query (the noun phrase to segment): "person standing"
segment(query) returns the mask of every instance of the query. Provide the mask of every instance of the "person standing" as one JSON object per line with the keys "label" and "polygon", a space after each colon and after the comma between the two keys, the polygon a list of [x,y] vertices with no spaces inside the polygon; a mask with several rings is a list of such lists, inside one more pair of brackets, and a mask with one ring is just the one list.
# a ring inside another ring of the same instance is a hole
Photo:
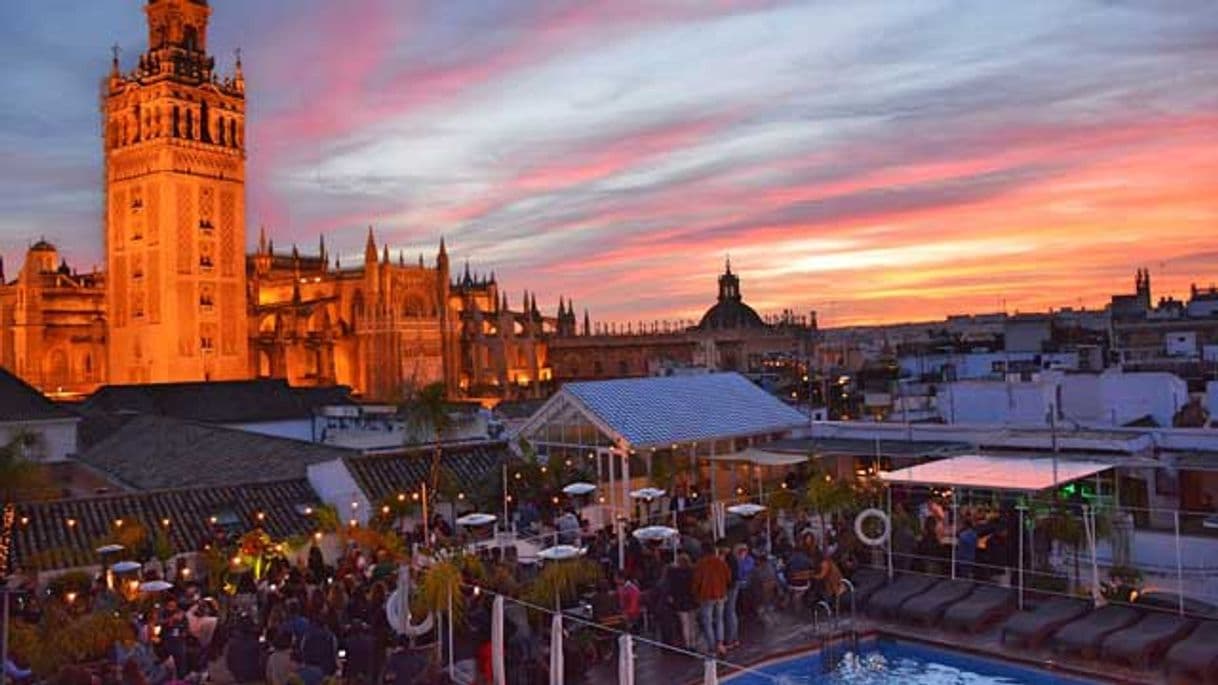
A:
{"label": "person standing", "polygon": [[727,551],[724,555],[724,560],[731,573],[731,578],[725,604],[725,647],[730,650],[739,646],[739,600],[741,588],[745,586],[754,567],[754,561],[746,544],[738,544],[734,551]]}
{"label": "person standing", "polygon": [[724,612],[729,586],[732,580],[731,571],[723,557],[725,549],[712,550],[713,548],[694,565],[692,587],[695,599],[699,602],[699,617],[704,639],[707,645],[707,652],[721,656],[726,653],[724,642]]}
{"label": "person standing", "polygon": [[675,564],[666,568],[667,607],[675,612],[679,622],[682,644],[686,649],[696,649],[696,614],[698,604],[693,593],[693,570],[690,556],[682,552],[677,558]]}

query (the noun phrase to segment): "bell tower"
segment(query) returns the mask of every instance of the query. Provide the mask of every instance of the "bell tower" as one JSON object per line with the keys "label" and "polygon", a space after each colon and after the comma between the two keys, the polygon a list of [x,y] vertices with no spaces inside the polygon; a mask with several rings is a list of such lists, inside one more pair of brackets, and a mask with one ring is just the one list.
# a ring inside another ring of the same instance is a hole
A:
{"label": "bell tower", "polygon": [[103,84],[102,104],[105,186],[109,371],[111,383],[134,383],[238,379],[250,376],[246,333],[245,202],[245,85],[238,53],[233,74],[221,76],[207,50],[209,7],[207,0],[147,0],[148,46],[131,72],[122,72],[116,48],[111,72]]}

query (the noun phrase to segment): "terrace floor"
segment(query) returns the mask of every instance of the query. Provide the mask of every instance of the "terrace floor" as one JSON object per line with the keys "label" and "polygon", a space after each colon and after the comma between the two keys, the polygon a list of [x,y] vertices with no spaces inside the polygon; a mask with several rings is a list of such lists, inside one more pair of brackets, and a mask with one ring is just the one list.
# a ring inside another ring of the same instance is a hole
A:
{"label": "terrace floor", "polygon": [[[861,635],[884,633],[892,636],[1003,659],[1042,669],[1071,671],[1073,675],[1116,683],[1161,685],[1168,682],[1161,670],[1139,671],[1102,662],[1057,654],[1050,649],[1031,650],[1016,648],[1001,643],[998,627],[979,634],[964,634],[920,627],[916,628],[859,617],[855,630]],[[741,646],[728,654],[726,661],[739,666],[751,666],[776,658],[813,650],[837,637],[845,637],[850,631],[849,618],[839,620],[835,634],[823,619],[818,632],[809,617],[779,610],[768,614],[741,618]],[[701,683],[703,678],[703,661],[636,641],[635,654],[636,682],[678,685]],[[583,683],[617,682],[617,659],[610,659],[587,670]],[[723,679],[740,671],[721,664],[718,676]]]}

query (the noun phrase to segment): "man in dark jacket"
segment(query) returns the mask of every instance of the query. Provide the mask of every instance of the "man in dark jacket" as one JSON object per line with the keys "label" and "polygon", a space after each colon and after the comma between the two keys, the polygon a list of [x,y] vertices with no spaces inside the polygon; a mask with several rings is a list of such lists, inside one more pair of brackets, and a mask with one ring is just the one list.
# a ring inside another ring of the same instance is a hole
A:
{"label": "man in dark jacket", "polygon": [[237,626],[232,637],[229,641],[226,656],[226,666],[237,683],[248,683],[261,681],[264,676],[264,669],[262,661],[262,649],[258,639],[256,628],[248,618],[244,618]]}
{"label": "man in dark jacket", "polygon": [[311,624],[300,645],[301,659],[305,665],[317,667],[326,677],[334,675],[337,670],[337,639],[324,623],[316,622]]}

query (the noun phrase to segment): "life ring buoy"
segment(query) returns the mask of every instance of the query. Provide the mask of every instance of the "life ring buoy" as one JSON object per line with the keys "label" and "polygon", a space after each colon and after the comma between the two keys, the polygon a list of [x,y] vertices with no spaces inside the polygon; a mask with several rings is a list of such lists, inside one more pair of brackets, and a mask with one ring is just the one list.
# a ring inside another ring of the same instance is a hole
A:
{"label": "life ring buoy", "polygon": [[[868,508],[858,514],[854,523],[855,534],[860,541],[869,546],[876,547],[886,543],[891,533],[891,521],[885,512],[877,508]],[[865,533],[865,521],[876,516],[882,524],[882,532],[876,536],[870,536]]]}
{"label": "life ring buoy", "polygon": [[434,616],[430,612],[419,624],[411,624],[409,615],[403,616],[401,612],[402,605],[397,589],[389,595],[386,601],[385,610],[387,622],[396,633],[409,637],[418,637],[431,631],[434,624]]}

